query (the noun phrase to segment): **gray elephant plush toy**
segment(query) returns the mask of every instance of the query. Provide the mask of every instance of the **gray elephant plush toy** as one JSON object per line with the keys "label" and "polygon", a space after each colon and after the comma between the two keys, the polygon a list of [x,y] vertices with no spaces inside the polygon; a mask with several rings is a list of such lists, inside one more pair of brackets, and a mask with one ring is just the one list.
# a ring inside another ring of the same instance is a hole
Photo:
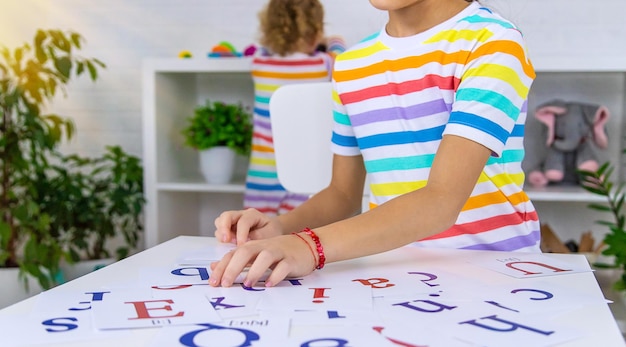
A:
{"label": "gray elephant plush toy", "polygon": [[559,100],[554,100],[537,107],[534,115],[537,120],[544,125],[546,137],[545,142],[545,156],[542,162],[536,163],[536,166],[527,170],[527,179],[530,184],[536,187],[541,187],[551,184],[579,184],[579,179],[576,170],[596,171],[599,167],[602,152],[608,147],[608,139],[605,126],[609,116],[609,111],[605,106],[575,102],[566,102]]}

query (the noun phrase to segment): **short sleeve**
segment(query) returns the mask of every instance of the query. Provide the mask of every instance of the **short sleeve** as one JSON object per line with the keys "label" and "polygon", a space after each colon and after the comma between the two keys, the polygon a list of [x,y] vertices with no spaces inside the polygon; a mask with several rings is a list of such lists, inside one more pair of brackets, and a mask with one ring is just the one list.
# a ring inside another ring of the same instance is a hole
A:
{"label": "short sleeve", "polygon": [[513,131],[527,99],[530,87],[535,76],[535,72],[528,58],[522,34],[514,28],[498,28],[499,30],[489,30],[493,35],[475,46],[461,72],[460,82],[456,91],[449,121],[444,131],[444,135],[451,134],[467,138],[482,144],[490,149],[495,156],[500,156],[510,135]]}

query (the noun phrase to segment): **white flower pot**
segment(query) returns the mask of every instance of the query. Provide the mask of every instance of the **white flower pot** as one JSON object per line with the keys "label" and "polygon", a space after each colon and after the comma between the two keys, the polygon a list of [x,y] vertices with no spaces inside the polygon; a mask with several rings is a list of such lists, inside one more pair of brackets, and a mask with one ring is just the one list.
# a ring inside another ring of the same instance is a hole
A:
{"label": "white flower pot", "polygon": [[215,147],[207,150],[199,151],[200,161],[200,171],[208,183],[215,184],[225,184],[230,182],[232,178],[234,170],[236,154],[235,151],[228,147]]}
{"label": "white flower pot", "polygon": [[0,268],[0,284],[2,288],[0,298],[0,309],[4,308],[35,295],[43,291],[43,289],[35,278],[27,274],[28,291],[25,287],[22,279],[18,277],[19,272],[19,268]]}
{"label": "white flower pot", "polygon": [[70,281],[77,278],[97,270],[103,267],[115,262],[115,258],[106,258],[104,259],[86,260],[82,260],[77,262],[73,264],[69,264],[64,262],[60,265],[65,281]]}

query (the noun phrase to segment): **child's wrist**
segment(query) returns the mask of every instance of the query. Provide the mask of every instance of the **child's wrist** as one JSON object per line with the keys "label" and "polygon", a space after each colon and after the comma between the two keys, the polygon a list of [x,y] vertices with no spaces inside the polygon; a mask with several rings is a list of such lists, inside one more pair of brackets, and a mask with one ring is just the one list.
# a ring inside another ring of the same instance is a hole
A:
{"label": "child's wrist", "polygon": [[[299,238],[306,243],[314,260],[314,267],[319,270],[323,268],[325,264],[326,260],[324,249],[321,243],[319,238],[315,232],[309,228],[304,228],[303,230],[297,233],[293,233],[291,234]],[[311,244],[308,240],[304,238],[301,234],[305,234],[309,236],[312,241],[314,245]]]}
{"label": "child's wrist", "polygon": [[313,270],[317,269],[318,259],[315,254],[314,248],[310,242],[301,235],[298,233],[294,232],[291,234],[297,237],[305,243],[309,250],[313,259]]}
{"label": "child's wrist", "polygon": [[315,232],[311,229],[307,227],[308,228],[304,228],[301,232],[306,234],[310,236],[313,241],[315,245],[315,252],[316,250],[318,256],[317,259],[316,265],[316,269],[320,270],[324,267],[326,260],[324,249],[319,238]]}

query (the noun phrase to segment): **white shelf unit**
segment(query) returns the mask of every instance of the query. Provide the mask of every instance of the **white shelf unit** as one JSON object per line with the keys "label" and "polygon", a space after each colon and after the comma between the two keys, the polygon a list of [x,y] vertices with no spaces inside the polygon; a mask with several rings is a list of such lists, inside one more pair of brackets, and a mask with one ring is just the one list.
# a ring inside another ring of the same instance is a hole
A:
{"label": "white shelf unit", "polygon": [[151,247],[179,235],[203,235],[212,236],[214,231],[213,221],[223,210],[242,208],[246,163],[245,158],[239,158],[233,183],[220,185],[207,184],[199,172],[197,151],[184,145],[184,139],[181,132],[196,106],[204,104],[208,98],[213,101],[240,102],[251,109],[254,98],[253,86],[250,74],[251,58],[217,58],[213,59],[150,59],[143,62],[143,126],[145,195],[147,200],[145,215],[145,247]]}
{"label": "white shelf unit", "polygon": [[[234,183],[223,185],[206,184],[198,172],[197,152],[184,146],[181,133],[186,117],[192,114],[194,107],[208,99],[241,102],[247,106],[252,107],[254,95],[252,81],[249,73],[251,61],[247,58],[219,58],[215,59],[152,59],[144,61],[143,72],[143,94],[145,190],[147,200],[145,234],[146,246],[150,247],[179,235],[214,235],[213,220],[224,210],[241,208],[247,162],[240,160]],[[606,105],[612,113],[608,128],[610,141],[609,158],[620,163],[617,171],[621,171],[622,121],[626,100],[626,61],[604,61],[597,65],[588,61],[576,61],[553,58],[545,58],[534,62],[538,76],[533,86],[529,100],[529,121],[533,122],[531,111],[537,105],[554,98],[569,100],[586,100]],[[526,185],[527,192],[536,206],[542,222],[547,222],[558,232],[576,235],[583,231],[593,229],[594,221],[598,219],[586,206],[591,202],[604,202],[603,198],[585,191],[579,187],[559,187],[533,188]]]}
{"label": "white shelf unit", "polygon": [[[529,136],[533,128],[540,125],[534,118],[532,113],[536,106],[553,99],[562,99],[566,101],[578,101],[604,105],[609,109],[611,115],[607,127],[609,143],[605,159],[611,161],[616,166],[612,179],[623,181],[625,172],[622,149],[626,148],[624,138],[624,117],[626,113],[626,62],[623,58],[602,56],[597,59],[580,59],[576,57],[539,57],[533,61],[537,75],[529,96],[526,147],[527,151],[533,150],[531,147],[546,139],[538,139],[536,143]],[[601,240],[607,228],[595,222],[599,220],[610,220],[611,216],[594,211],[587,206],[591,203],[606,203],[606,198],[588,192],[578,186],[553,186],[545,188],[535,188],[526,183],[526,191],[537,209],[541,223],[548,223],[563,241],[572,240],[578,241],[580,233],[591,229],[597,242]]]}

